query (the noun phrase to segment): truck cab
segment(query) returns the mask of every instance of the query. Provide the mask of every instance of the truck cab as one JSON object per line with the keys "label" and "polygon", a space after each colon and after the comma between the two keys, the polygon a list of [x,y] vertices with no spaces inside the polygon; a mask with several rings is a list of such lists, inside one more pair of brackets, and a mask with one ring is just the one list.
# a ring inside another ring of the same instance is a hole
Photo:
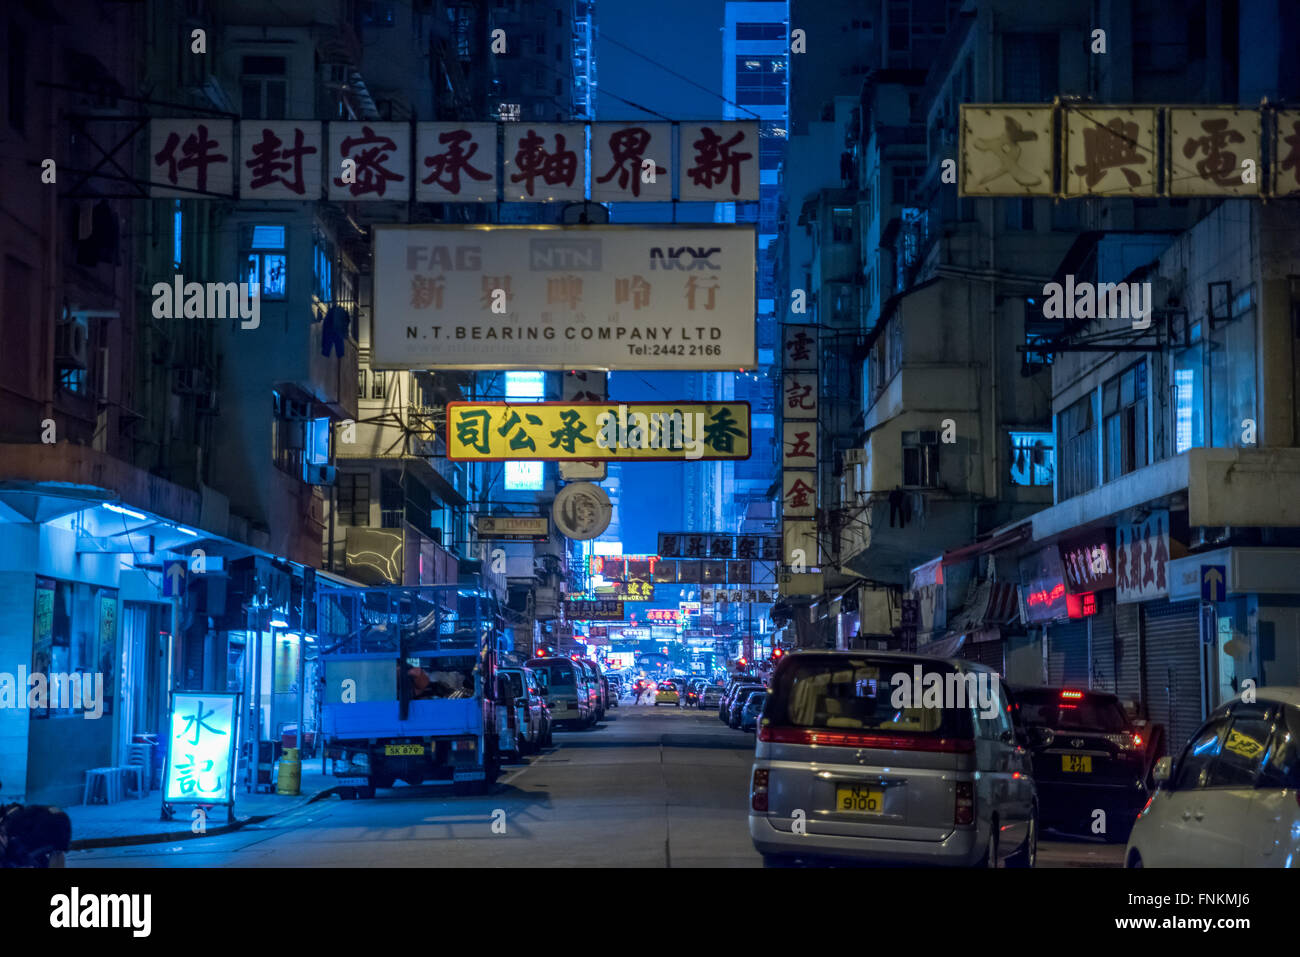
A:
{"label": "truck cab", "polygon": [[322,670],[321,731],[339,783],[351,788],[351,796],[373,797],[376,788],[390,787],[399,779],[409,784],[448,783],[465,792],[487,791],[501,766],[498,659],[504,625],[495,599],[489,592],[466,586],[437,585],[331,589],[322,594],[320,620]]}

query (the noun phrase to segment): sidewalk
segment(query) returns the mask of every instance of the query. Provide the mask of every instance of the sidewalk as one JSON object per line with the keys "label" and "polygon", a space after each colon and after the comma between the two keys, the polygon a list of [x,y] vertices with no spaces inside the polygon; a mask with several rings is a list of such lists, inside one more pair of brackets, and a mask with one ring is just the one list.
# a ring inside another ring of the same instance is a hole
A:
{"label": "sidewalk", "polygon": [[161,821],[161,792],[156,790],[140,800],[128,798],[113,804],[78,805],[64,808],[72,823],[72,850],[181,840],[219,835],[328,797],[336,789],[335,776],[321,773],[321,762],[317,757],[305,763],[302,770],[300,792],[297,796],[246,793],[242,788],[236,791],[233,823],[227,820],[227,809],[221,806],[208,809],[206,833],[196,835],[192,830],[194,805],[177,805],[173,821]]}

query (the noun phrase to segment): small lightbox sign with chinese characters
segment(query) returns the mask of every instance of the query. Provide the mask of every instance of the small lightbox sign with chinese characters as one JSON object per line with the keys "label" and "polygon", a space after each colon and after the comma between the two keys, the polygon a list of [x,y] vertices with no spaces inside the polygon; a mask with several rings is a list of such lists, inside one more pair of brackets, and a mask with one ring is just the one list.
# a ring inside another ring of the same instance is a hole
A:
{"label": "small lightbox sign with chinese characters", "polygon": [[665,202],[676,196],[684,202],[756,202],[759,198],[759,126],[751,121],[688,123],[491,123],[283,120],[233,120],[205,118],[160,118],[150,122],[147,174],[151,197],[231,197],[237,185],[240,199],[319,201],[323,191],[335,201],[444,202],[569,202],[587,199],[588,134],[591,142],[590,199],[595,202]]}
{"label": "small lightbox sign with chinese characters", "polygon": [[239,725],[239,708],[240,692],[172,692],[162,802],[167,804],[233,805],[235,758]]}
{"label": "small lightbox sign with chinese characters", "polygon": [[1300,196],[1300,112],[1272,107],[1133,105],[1068,103],[1059,105],[1017,104],[961,104],[958,180],[960,196],[1051,196],[1062,198],[1109,196],[1218,196],[1292,198]]}

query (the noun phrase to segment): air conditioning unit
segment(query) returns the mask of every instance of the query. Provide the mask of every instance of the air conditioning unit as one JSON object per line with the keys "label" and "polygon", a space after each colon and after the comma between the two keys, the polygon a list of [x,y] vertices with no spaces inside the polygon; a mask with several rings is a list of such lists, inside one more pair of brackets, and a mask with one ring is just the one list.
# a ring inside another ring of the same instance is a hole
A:
{"label": "air conditioning unit", "polygon": [[303,482],[315,486],[328,486],[336,484],[337,470],[335,466],[304,463]]}
{"label": "air conditioning unit", "polygon": [[858,465],[865,465],[868,460],[868,454],[866,449],[846,449],[843,454],[843,459],[846,472],[851,466]]}
{"label": "air conditioning unit", "polygon": [[57,323],[55,338],[55,361],[60,368],[71,368],[86,369],[88,365],[88,330],[84,323],[74,320],[64,320]]}

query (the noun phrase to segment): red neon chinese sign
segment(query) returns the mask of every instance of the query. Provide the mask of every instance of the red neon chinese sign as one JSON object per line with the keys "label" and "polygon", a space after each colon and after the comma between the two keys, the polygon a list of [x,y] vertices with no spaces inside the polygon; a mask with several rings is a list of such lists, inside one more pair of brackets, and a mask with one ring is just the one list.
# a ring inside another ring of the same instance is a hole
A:
{"label": "red neon chinese sign", "polygon": [[1094,591],[1081,594],[1066,596],[1067,614],[1070,619],[1077,619],[1096,615],[1096,595]]}

